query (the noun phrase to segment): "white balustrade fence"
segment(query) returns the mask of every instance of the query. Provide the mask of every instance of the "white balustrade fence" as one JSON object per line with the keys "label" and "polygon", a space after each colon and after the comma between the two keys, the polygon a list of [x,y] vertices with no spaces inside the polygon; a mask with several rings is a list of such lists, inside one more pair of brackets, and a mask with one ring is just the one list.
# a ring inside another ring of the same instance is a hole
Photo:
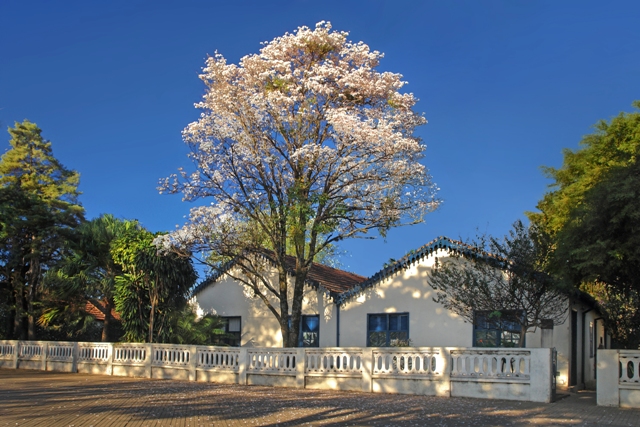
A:
{"label": "white balustrade fence", "polygon": [[378,349],[373,352],[373,374],[380,376],[388,375],[417,376],[421,377],[438,375],[442,373],[443,366],[438,367],[439,351],[415,351],[410,348],[395,348],[393,349]]}
{"label": "white balustrade fence", "polygon": [[248,350],[248,355],[249,359],[248,368],[248,372],[265,373],[295,373],[296,371],[297,354],[296,350],[286,349],[281,349],[253,348]]}
{"label": "white balustrade fence", "polygon": [[[392,348],[250,348],[177,345],[167,344],[0,341],[0,368],[34,369],[155,378],[324,389],[331,389],[447,396],[462,396],[524,400],[550,402],[552,380],[551,349],[503,349],[420,347]],[[620,382],[632,384],[640,390],[640,354],[626,354],[620,363]]]}
{"label": "white balustrade fence", "polygon": [[640,350],[597,350],[597,399],[598,405],[607,406],[614,406],[634,408],[640,408]]}
{"label": "white balustrade fence", "polygon": [[114,355],[113,359],[114,363],[123,364],[143,364],[148,356],[147,347],[143,345],[135,345],[126,344],[114,346]]}
{"label": "white balustrade fence", "polygon": [[110,360],[111,356],[112,344],[90,343],[79,343],[78,348],[78,362],[106,362]]}
{"label": "white balustrade fence", "polygon": [[49,343],[47,347],[47,355],[46,359],[54,361],[64,361],[73,362],[73,357],[74,343],[62,342],[56,342],[54,343]]}
{"label": "white balustrade fence", "polygon": [[26,343],[20,346],[19,346],[18,350],[19,358],[27,360],[37,359],[41,359],[43,352],[43,344],[39,343]]}
{"label": "white balustrade fence", "polygon": [[512,380],[529,380],[530,374],[531,352],[527,350],[499,349],[492,349],[488,350],[480,349],[467,349],[463,350],[455,350],[451,351],[452,363],[451,377],[468,378],[472,377],[479,378],[509,379]]}
{"label": "white balustrade fence", "polygon": [[239,364],[240,348],[202,347],[198,347],[197,354],[197,368],[231,371],[237,372],[239,368]]}
{"label": "white balustrade fence", "polygon": [[640,352],[626,352],[619,355],[620,370],[620,374],[619,383],[622,384],[626,383],[629,384],[636,384],[640,383],[640,374],[639,370],[640,360]]}
{"label": "white balustrade fence", "polygon": [[188,366],[190,361],[190,348],[187,346],[163,345],[153,345],[153,352],[154,356],[153,361],[153,365],[158,366]]}
{"label": "white balustrade fence", "polygon": [[0,344],[0,359],[8,359],[13,357],[15,350],[16,346],[11,344]]}
{"label": "white balustrade fence", "polygon": [[319,348],[315,349],[306,349],[305,354],[305,373],[315,375],[350,375],[361,376],[362,372],[362,349],[330,349]]}

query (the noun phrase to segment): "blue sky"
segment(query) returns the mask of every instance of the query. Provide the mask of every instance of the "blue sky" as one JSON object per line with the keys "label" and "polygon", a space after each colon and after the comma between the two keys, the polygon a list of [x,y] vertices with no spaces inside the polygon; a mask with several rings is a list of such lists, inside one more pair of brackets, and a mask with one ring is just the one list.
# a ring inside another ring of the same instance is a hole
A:
{"label": "blue sky", "polygon": [[[427,216],[424,224],[392,230],[386,239],[349,241],[344,243],[343,268],[365,275],[373,274],[390,258],[397,258],[439,236],[467,239],[478,231],[501,235],[542,197],[549,183],[540,172],[540,165],[561,166],[563,148],[575,148],[594,123],[632,109],[631,102],[640,98],[640,38],[636,29],[640,16],[640,2],[634,1],[321,1],[107,1],[55,1],[3,0],[0,4],[0,126],[4,129],[26,118],[38,124],[64,166],[81,172],[81,200],[89,219],[105,212],[124,218],[136,218],[152,231],[169,230],[182,223],[191,205],[181,202],[179,196],[161,195],[155,190],[158,180],[189,164],[180,131],[200,114],[193,106],[205,92],[198,75],[206,57],[218,50],[230,63],[259,50],[260,44],[302,25],[313,27],[320,20],[330,21],[336,30],[350,31],[350,40],[363,42],[386,54],[379,69],[403,74],[429,122],[417,132],[428,146],[425,159],[444,202],[439,210]],[[0,137],[0,153],[8,147],[8,133]]]}

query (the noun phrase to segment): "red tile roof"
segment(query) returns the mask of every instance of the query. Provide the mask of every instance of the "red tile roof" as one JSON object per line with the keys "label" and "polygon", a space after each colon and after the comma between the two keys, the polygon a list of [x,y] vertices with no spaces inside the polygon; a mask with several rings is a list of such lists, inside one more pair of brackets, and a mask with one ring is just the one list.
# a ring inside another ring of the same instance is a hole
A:
{"label": "red tile roof", "polygon": [[[362,282],[368,278],[356,274],[317,263],[313,263],[307,277],[307,282],[315,282],[327,290],[339,294],[344,292]],[[295,257],[291,256],[287,256],[286,260],[288,272],[292,275],[295,270]]]}
{"label": "red tile roof", "polygon": [[[99,307],[91,301],[87,301],[85,307],[85,311],[99,321],[105,321],[105,314],[106,308],[105,304],[101,301],[97,301]],[[116,320],[121,320],[120,316],[112,307],[111,312],[111,317]]]}

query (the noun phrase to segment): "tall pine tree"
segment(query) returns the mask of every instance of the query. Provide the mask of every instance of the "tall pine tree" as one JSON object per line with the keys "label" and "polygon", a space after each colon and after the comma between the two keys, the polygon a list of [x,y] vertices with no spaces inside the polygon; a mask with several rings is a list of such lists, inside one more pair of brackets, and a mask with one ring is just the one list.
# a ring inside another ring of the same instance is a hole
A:
{"label": "tall pine tree", "polygon": [[38,303],[42,276],[58,258],[64,242],[83,218],[83,209],[78,202],[79,173],[65,168],[52,154],[51,142],[44,140],[36,124],[26,120],[9,129],[11,148],[0,158],[0,239],[0,255],[2,288],[5,299],[4,308],[0,313],[5,315],[5,330],[8,337],[19,339],[35,339],[35,322],[38,312]]}

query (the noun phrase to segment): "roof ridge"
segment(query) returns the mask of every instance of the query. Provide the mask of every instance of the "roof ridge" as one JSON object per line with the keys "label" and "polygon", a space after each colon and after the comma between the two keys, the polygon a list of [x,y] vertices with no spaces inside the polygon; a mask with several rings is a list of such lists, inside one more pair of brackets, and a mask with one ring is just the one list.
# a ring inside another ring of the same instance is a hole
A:
{"label": "roof ridge", "polygon": [[475,258],[482,257],[496,257],[483,250],[458,240],[454,240],[444,236],[439,236],[415,250],[411,251],[398,260],[378,271],[364,281],[341,294],[336,302],[340,306],[350,299],[359,294],[364,290],[374,286],[382,280],[399,271],[407,269],[410,265],[422,259],[426,256],[431,254],[436,250],[441,249],[445,249],[451,252],[457,253],[462,256]]}
{"label": "roof ridge", "polygon": [[[230,270],[238,262],[234,259],[228,261],[210,275],[206,276],[201,282],[194,286],[190,294],[190,298],[194,297],[208,286],[216,281]],[[309,271],[310,273],[314,267],[329,269],[342,274],[347,274],[363,281],[367,279],[367,277],[356,273],[344,270],[324,264],[312,261]],[[327,292],[330,298],[337,300],[340,292],[330,291],[318,281],[307,277],[305,283],[315,289],[321,288]],[[261,256],[275,266],[276,263],[271,254],[263,252],[255,255]],[[295,272],[294,267],[287,267],[286,273],[293,276]],[[284,256],[291,261],[295,261],[295,256],[287,254]]]}

